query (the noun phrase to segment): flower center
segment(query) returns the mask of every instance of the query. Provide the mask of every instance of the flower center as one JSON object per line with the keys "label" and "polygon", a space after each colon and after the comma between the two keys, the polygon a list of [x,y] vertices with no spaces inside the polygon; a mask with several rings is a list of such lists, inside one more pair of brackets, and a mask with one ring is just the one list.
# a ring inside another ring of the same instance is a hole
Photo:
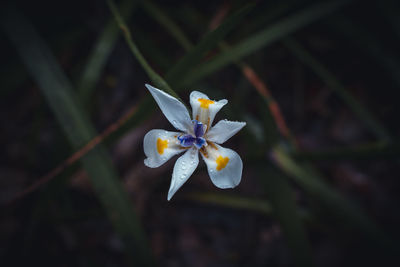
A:
{"label": "flower center", "polygon": [[195,136],[188,134],[182,135],[177,137],[181,146],[186,147],[190,147],[194,145],[199,149],[206,144],[206,140],[203,137],[206,127],[204,124],[196,120],[193,120],[194,127],[193,130]]}

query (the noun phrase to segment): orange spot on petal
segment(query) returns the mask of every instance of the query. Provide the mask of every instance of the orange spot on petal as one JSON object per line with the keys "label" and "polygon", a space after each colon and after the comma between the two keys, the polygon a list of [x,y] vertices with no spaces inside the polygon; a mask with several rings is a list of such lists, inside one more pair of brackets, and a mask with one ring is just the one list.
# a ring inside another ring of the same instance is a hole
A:
{"label": "orange spot on petal", "polygon": [[217,165],[216,169],[218,170],[216,171],[219,171],[225,168],[229,161],[229,158],[227,157],[218,156],[216,160]]}
{"label": "orange spot on petal", "polygon": [[200,98],[198,100],[200,103],[200,107],[206,109],[208,109],[210,104],[216,103],[213,101],[208,99]]}
{"label": "orange spot on petal", "polygon": [[164,152],[164,151],[168,146],[168,140],[163,140],[159,138],[157,140],[157,149],[158,153],[162,155]]}

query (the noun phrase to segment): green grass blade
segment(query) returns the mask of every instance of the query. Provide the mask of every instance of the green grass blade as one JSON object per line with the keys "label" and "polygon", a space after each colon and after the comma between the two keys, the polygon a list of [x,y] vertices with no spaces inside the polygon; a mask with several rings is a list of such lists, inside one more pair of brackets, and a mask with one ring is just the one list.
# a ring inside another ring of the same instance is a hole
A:
{"label": "green grass blade", "polygon": [[161,25],[167,29],[170,33],[177,41],[186,51],[191,49],[193,46],[191,42],[184,34],[177,24],[168,17],[167,14],[152,1],[147,0],[145,1],[141,1],[141,3],[146,12]]}
{"label": "green grass blade", "polygon": [[305,9],[293,15],[284,18],[274,24],[242,41],[221,53],[212,59],[198,66],[186,75],[181,77],[180,82],[175,86],[180,87],[187,86],[215,72],[223,67],[260,49],[277,41],[303,27],[333,12],[343,6],[348,1],[332,1],[328,2],[321,2]]}
{"label": "green grass blade", "polygon": [[210,204],[214,204],[226,207],[238,209],[242,209],[254,211],[267,215],[271,215],[272,211],[271,205],[264,199],[259,199],[244,197],[237,196],[232,194],[227,194],[205,193],[192,193],[187,195],[188,199],[194,200],[198,202]]}
{"label": "green grass blade", "polygon": [[400,159],[400,143],[396,142],[388,144],[387,142],[375,142],[377,143],[366,144],[349,147],[339,148],[326,149],[315,151],[301,151],[293,152],[292,156],[300,160],[363,160],[396,159]]}
{"label": "green grass blade", "polygon": [[323,65],[307,51],[296,41],[292,38],[288,38],[284,40],[284,43],[297,58],[312,69],[327,85],[337,93],[350,108],[364,123],[370,130],[372,132],[380,139],[388,141],[391,139],[390,135],[383,125],[362,105],[355,99],[327,68]]}
{"label": "green grass blade", "polygon": [[297,10],[301,9],[302,2],[294,0],[284,0],[286,1],[272,2],[272,1],[268,4],[262,9],[256,9],[252,17],[251,21],[246,22],[246,26],[238,30],[237,33],[235,31],[235,36],[241,37],[260,30],[265,28],[265,26],[271,23],[275,20],[284,15],[290,13],[290,11]]}
{"label": "green grass blade", "polygon": [[217,28],[211,32],[207,33],[201,41],[189,52],[167,73],[165,78],[169,82],[174,85],[191,70],[198,64],[203,57],[205,53],[214,47],[231,31],[239,24],[252,9],[254,7],[254,3],[241,9],[232,15],[228,18]]}
{"label": "green grass blade", "polygon": [[335,217],[339,219],[341,223],[353,230],[357,230],[368,235],[369,239],[380,245],[389,245],[384,235],[381,231],[366,215],[358,206],[354,205],[328,186],[321,177],[318,177],[316,173],[301,165],[294,161],[291,157],[287,155],[283,149],[279,147],[275,147],[272,154],[274,160],[283,171],[287,174],[309,194],[318,200],[320,204],[326,208],[326,212],[332,212]]}
{"label": "green grass blade", "polygon": [[[274,215],[273,210],[271,204],[267,199],[263,198],[258,198],[243,196],[238,196],[233,194],[223,193],[192,193],[185,195],[189,199],[203,204],[216,205],[228,208],[237,209],[241,209],[255,212],[269,216]],[[301,209],[297,209],[298,216],[305,222],[310,223],[315,223],[315,218],[307,210]]]}
{"label": "green grass blade", "polygon": [[329,23],[332,27],[342,34],[346,36],[356,44],[362,50],[368,55],[372,57],[382,68],[386,70],[388,74],[396,84],[398,88],[400,86],[400,65],[398,59],[393,51],[387,47],[384,47],[382,42],[375,36],[370,33],[364,26],[358,25],[353,21],[344,17],[336,17],[331,19]]}
{"label": "green grass blade", "polygon": [[[273,210],[273,215],[277,218],[284,233],[287,245],[291,252],[294,262],[299,266],[313,266],[310,245],[303,223],[300,218],[293,191],[286,179],[275,167],[269,164],[265,164],[260,166],[258,172],[271,205]],[[269,149],[281,141],[274,119],[269,109],[264,107],[269,104],[266,103],[264,98],[260,99],[258,104],[260,112],[264,113],[263,119],[264,131],[264,144]]]}
{"label": "green grass blade", "polygon": [[263,176],[263,182],[265,185],[265,189],[272,206],[274,214],[278,220],[285,236],[286,241],[294,260],[296,266],[313,266],[310,243],[308,239],[306,231],[297,210],[297,207],[293,190],[284,176],[277,170],[271,166],[266,169],[259,169]]}
{"label": "green grass blade", "polygon": [[[15,46],[29,72],[38,85],[64,132],[74,149],[80,148],[95,136],[95,131],[89,120],[73,94],[72,86],[54,57],[30,24],[15,9],[6,9],[7,13],[3,18],[1,24],[7,35]],[[115,228],[127,246],[127,255],[132,257],[135,262],[141,266],[152,265],[152,256],[144,233],[127,195],[120,182],[104,147],[99,146],[81,159],[83,166],[89,175],[97,195],[104,207]]]}
{"label": "green grass blade", "polygon": [[112,0],[107,0],[110,9],[116,21],[122,32],[127,43],[129,48],[144,70],[148,75],[153,83],[153,85],[175,97],[178,99],[180,99],[178,95],[171,88],[165,80],[153,70],[147,61],[142,54],[133,40],[132,35],[124,20],[119,11]]}
{"label": "green grass blade", "polygon": [[[96,43],[88,58],[84,68],[81,76],[78,82],[77,89],[81,97],[83,103],[86,103],[92,94],[95,87],[103,70],[107,60],[113,49],[119,35],[119,30],[118,26],[112,17],[107,23],[103,31],[96,42]],[[126,18],[130,16],[137,1],[125,0],[122,2],[120,7],[123,12],[122,16]]]}

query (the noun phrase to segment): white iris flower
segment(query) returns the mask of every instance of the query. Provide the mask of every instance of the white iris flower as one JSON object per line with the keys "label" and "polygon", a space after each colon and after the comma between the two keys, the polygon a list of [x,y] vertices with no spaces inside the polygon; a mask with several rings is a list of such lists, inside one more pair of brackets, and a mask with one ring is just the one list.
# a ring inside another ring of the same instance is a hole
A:
{"label": "white iris flower", "polygon": [[222,189],[235,187],[240,183],[242,174],[243,164],[241,158],[235,151],[219,146],[222,144],[244,127],[247,123],[222,120],[211,128],[216,113],[229,102],[225,99],[218,101],[210,100],[206,95],[197,91],[193,91],[190,95],[190,102],[193,112],[193,121],[191,118],[185,106],[179,100],[164,92],[147,84],[145,85],[152,95],[165,116],[169,121],[179,132],[173,132],[157,129],[152,130],[147,133],[144,138],[144,152],[147,157],[144,161],[145,165],[152,168],[159,167],[175,155],[186,152],[177,159],[173,170],[171,183],[167,199],[170,200],[176,192],[188,179],[193,173],[199,162],[198,151],[207,165],[209,175],[214,185]]}

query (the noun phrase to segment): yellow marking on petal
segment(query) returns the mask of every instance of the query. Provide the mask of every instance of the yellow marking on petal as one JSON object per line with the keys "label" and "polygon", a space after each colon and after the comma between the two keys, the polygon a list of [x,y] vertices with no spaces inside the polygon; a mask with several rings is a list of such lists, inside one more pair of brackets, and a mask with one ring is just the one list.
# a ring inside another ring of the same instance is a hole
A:
{"label": "yellow marking on petal", "polygon": [[168,140],[163,140],[159,138],[157,140],[157,149],[158,153],[162,155],[164,152],[164,151],[168,146]]}
{"label": "yellow marking on petal", "polygon": [[198,100],[200,103],[200,107],[206,109],[208,109],[210,104],[214,104],[215,102],[211,100],[202,98],[199,98]]}
{"label": "yellow marking on petal", "polygon": [[229,161],[229,158],[227,157],[218,156],[217,160],[216,158],[217,168],[216,166],[217,171],[219,171],[225,168]]}

